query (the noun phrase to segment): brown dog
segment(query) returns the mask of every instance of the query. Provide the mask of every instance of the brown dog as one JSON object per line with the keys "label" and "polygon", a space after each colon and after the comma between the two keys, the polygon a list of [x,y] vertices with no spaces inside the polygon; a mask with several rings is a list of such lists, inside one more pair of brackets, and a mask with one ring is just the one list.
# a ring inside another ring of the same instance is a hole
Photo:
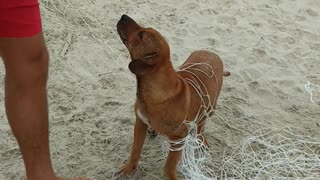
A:
{"label": "brown dog", "polygon": [[[148,128],[148,127],[165,136],[172,141],[183,139],[188,133],[188,127],[185,122],[197,119],[197,129],[198,133],[203,133],[205,116],[199,116],[199,114],[205,114],[212,115],[216,105],[216,100],[219,95],[221,88],[223,79],[223,75],[228,76],[230,72],[223,72],[223,64],[220,58],[216,54],[206,51],[199,51],[193,52],[184,64],[180,68],[178,72],[175,71],[170,60],[170,50],[167,43],[160,33],[151,28],[146,28],[139,26],[136,22],[126,15],[123,15],[117,25],[118,32],[123,42],[129,51],[132,60],[129,65],[129,70],[136,75],[137,81],[137,99],[135,105],[136,122],[134,128],[134,139],[130,158],[125,165],[122,166],[120,172],[127,176],[132,174],[137,166]],[[171,150],[168,154],[164,170],[168,179],[173,180],[178,179],[176,169],[181,156],[181,151],[177,151]],[[171,144],[171,148],[178,148],[182,145],[175,145]],[[206,139],[201,135],[203,143],[207,144]]]}

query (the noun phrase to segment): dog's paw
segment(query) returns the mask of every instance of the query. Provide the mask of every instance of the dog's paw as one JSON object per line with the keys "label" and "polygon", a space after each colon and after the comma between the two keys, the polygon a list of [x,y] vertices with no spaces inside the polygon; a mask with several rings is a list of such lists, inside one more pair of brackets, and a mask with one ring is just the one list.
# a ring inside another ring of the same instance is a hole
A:
{"label": "dog's paw", "polygon": [[126,176],[132,176],[135,172],[137,168],[137,165],[135,165],[137,164],[127,163],[123,165],[120,169],[118,173],[119,174]]}

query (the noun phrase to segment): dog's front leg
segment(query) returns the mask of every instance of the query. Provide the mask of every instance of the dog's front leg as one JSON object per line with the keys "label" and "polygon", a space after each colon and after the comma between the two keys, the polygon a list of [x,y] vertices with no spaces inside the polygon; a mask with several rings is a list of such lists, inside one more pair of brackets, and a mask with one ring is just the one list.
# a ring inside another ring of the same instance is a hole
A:
{"label": "dog's front leg", "polygon": [[169,151],[168,157],[167,157],[164,170],[165,175],[168,179],[169,180],[178,180],[177,171],[177,166],[181,157],[181,151]]}
{"label": "dog's front leg", "polygon": [[147,131],[148,128],[146,124],[144,124],[140,118],[136,117],[136,120],[134,128],[134,139],[131,151],[131,155],[129,160],[121,167],[120,172],[121,173],[126,176],[128,176],[132,175],[136,168],[138,164],[138,162],[140,158],[141,151],[144,143]]}
{"label": "dog's front leg", "polygon": [[188,129],[186,125],[182,125],[179,130],[176,133],[174,136],[170,136],[168,137],[170,141],[170,148],[166,161],[164,169],[165,176],[169,179],[167,180],[178,180],[177,171],[177,167],[182,155],[182,150],[185,144],[185,137],[186,137],[188,133]]}

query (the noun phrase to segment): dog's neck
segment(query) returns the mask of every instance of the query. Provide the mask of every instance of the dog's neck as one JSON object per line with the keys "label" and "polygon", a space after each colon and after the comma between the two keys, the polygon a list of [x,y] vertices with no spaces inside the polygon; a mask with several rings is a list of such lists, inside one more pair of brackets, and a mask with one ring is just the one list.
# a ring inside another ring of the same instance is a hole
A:
{"label": "dog's neck", "polygon": [[169,59],[165,61],[164,62],[164,63],[159,66],[151,73],[146,74],[144,75],[136,76],[137,78],[137,97],[139,101],[143,101],[144,103],[153,104],[158,104],[163,103],[175,96],[177,94],[178,94],[181,89],[182,82],[178,75],[175,71],[172,65],[170,60]]}

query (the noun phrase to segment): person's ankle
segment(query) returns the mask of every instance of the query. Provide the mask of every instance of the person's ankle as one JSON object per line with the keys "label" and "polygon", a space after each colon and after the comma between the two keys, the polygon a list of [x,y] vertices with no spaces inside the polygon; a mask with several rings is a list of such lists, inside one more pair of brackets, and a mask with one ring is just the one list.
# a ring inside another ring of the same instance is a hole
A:
{"label": "person's ankle", "polygon": [[58,178],[54,175],[44,175],[32,176],[28,176],[28,174],[26,180],[56,180],[60,179]]}
{"label": "person's ankle", "polygon": [[56,180],[58,179],[55,175],[52,169],[53,168],[41,168],[43,169],[39,169],[32,171],[34,172],[27,172],[27,180]]}
{"label": "person's ankle", "polygon": [[56,180],[59,179],[55,176],[27,176],[26,180]]}

